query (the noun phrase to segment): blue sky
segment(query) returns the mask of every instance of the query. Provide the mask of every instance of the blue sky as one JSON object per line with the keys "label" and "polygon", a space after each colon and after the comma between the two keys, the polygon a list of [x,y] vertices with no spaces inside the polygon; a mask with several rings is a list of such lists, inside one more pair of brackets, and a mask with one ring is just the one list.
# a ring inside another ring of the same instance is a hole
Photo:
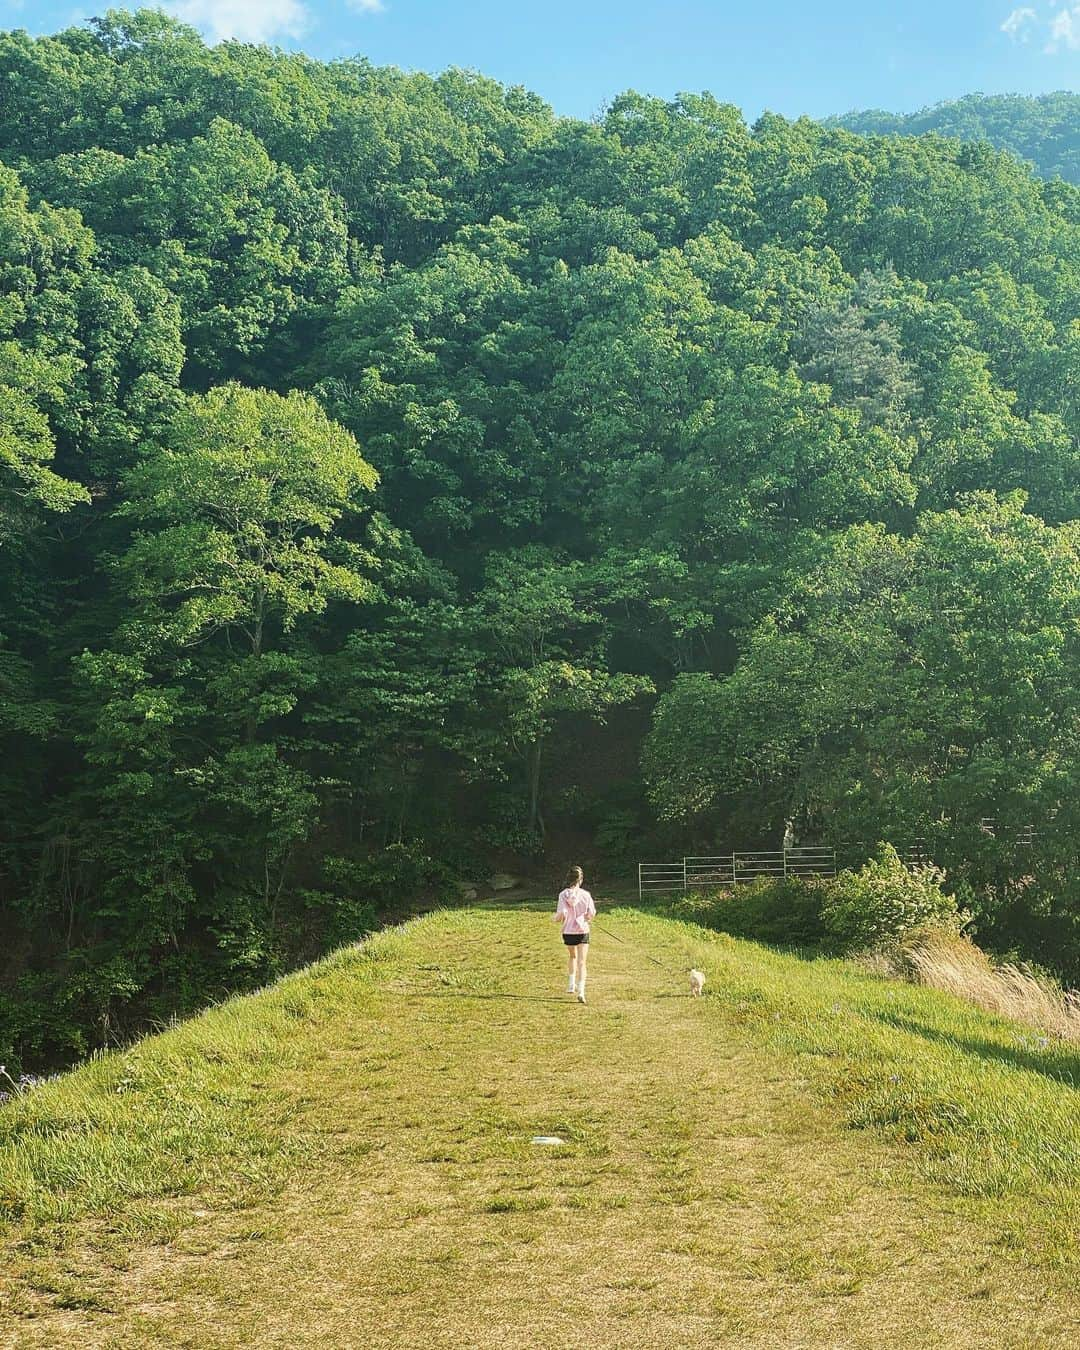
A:
{"label": "blue sky", "polygon": [[[742,107],[752,119],[765,107],[794,117],[875,107],[904,112],[972,91],[1035,93],[1080,88],[1080,4],[1075,0],[764,0],[547,0],[542,4],[491,0],[176,0],[160,0],[159,6],[200,27],[208,37],[266,41],[329,58],[363,53],[377,63],[438,72],[450,64],[474,68],[508,83],[523,84],[547,98],[559,112],[589,117],[626,87],[662,96],[705,89]],[[52,32],[106,8],[61,0],[0,0],[0,26]]]}

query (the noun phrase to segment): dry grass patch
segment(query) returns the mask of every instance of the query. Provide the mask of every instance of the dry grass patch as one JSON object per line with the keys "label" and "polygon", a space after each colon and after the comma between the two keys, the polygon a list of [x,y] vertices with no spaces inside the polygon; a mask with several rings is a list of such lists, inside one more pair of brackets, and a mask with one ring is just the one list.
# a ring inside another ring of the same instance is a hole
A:
{"label": "dry grass patch", "polygon": [[931,929],[916,933],[894,950],[870,954],[863,960],[867,969],[888,976],[909,978],[925,986],[962,998],[989,1012],[1034,1026],[1049,1035],[1080,1043],[1080,992],[1064,990],[1048,977],[1012,963],[996,963],[967,937],[945,930]]}

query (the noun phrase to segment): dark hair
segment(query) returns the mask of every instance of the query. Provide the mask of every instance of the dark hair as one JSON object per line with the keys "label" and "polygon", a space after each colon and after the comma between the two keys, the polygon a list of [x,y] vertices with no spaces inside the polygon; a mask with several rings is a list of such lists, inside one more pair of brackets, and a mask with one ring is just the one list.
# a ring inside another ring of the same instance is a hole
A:
{"label": "dark hair", "polygon": [[567,875],[567,882],[569,886],[577,886],[581,884],[583,880],[583,872],[581,867],[575,865],[570,868]]}

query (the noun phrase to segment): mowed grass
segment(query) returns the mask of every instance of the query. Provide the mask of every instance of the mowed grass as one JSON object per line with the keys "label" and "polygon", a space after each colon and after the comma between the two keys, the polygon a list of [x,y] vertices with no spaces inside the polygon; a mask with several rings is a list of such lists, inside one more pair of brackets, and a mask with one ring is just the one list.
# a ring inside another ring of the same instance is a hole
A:
{"label": "mowed grass", "polygon": [[[0,1112],[0,1345],[21,1347],[661,1347],[683,1343],[742,1346],[1067,1346],[1080,1342],[1076,1237],[1080,1231],[1080,1070],[1076,1050],[933,991],[884,982],[843,962],[804,961],[654,915],[608,910],[591,948],[589,1006],[568,999],[558,936],[537,906],[433,914],[48,1085]],[[689,999],[681,970],[692,963],[707,971],[707,998]],[[562,1137],[559,1148],[531,1144],[540,1133]]]}

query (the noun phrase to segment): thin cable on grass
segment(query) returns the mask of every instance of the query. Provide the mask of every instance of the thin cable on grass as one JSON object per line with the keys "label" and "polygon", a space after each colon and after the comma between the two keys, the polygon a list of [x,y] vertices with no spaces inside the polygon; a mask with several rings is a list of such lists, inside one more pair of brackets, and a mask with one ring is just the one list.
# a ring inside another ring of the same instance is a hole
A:
{"label": "thin cable on grass", "polygon": [[594,922],[592,927],[619,943],[632,949],[645,959],[669,973],[674,974],[682,974],[682,969],[666,965],[646,952],[636,944],[621,938]]}

